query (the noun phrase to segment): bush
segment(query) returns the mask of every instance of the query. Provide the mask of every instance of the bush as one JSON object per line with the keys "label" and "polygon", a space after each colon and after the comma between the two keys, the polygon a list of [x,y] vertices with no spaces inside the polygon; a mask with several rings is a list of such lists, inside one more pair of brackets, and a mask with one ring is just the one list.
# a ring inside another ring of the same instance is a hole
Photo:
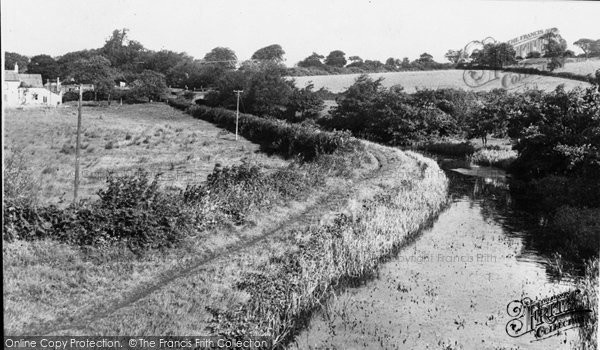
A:
{"label": "bush", "polygon": [[[330,154],[339,149],[347,149],[357,147],[359,141],[352,139],[348,132],[324,132],[315,127],[308,127],[307,125],[291,124],[278,120],[262,118],[247,114],[239,114],[239,133],[250,140],[262,144],[268,151],[279,154],[286,158],[298,157],[305,161],[310,161],[322,154]],[[212,108],[201,106],[190,106],[187,111],[193,116],[211,122],[235,133],[236,117],[235,112],[220,108]]]}
{"label": "bush", "polygon": [[188,107],[192,106],[192,102],[184,98],[178,98],[180,97],[177,98],[171,98],[167,99],[167,104],[177,109],[185,111]]}
{"label": "bush", "polygon": [[584,176],[596,179],[600,177],[600,120],[598,116],[600,112],[600,93],[595,87],[583,90],[578,88],[567,92],[560,85],[556,90],[550,93],[535,91],[520,95],[514,101],[508,127],[509,135],[517,140],[515,148],[519,153],[517,160],[513,163],[512,170],[516,175],[525,179],[540,178],[550,175],[567,176]]}
{"label": "bush", "polygon": [[168,247],[178,243],[186,234],[189,221],[188,213],[182,209],[176,196],[162,193],[158,190],[157,177],[150,181],[146,172],[139,171],[134,174],[120,177],[109,176],[107,189],[99,192],[100,200],[89,204],[83,202],[79,204],[70,206],[63,210],[54,206],[38,207],[31,205],[17,205],[5,206],[5,217],[3,239],[10,241],[17,239],[28,240],[50,238],[72,244],[85,245],[105,246],[115,243],[125,244],[133,251],[140,252],[146,249]]}
{"label": "bush", "polygon": [[13,205],[22,206],[28,206],[37,204],[40,187],[38,181],[34,176],[28,166],[22,150],[12,149],[6,154],[4,161],[4,167],[3,171],[4,183],[3,193],[4,207]]}

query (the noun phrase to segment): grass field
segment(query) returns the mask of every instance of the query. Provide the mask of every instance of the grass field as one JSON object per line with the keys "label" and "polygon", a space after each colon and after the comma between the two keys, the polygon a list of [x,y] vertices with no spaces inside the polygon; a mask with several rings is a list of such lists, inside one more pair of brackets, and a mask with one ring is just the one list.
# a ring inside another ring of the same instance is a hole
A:
{"label": "grass field", "polygon": [[[384,78],[382,85],[388,87],[399,85],[403,86],[406,92],[410,93],[420,89],[452,88],[479,91],[487,91],[497,88],[504,88],[514,91],[520,91],[529,88],[538,88],[548,91],[554,90],[560,84],[565,84],[566,89],[571,89],[577,86],[586,86],[590,84],[561,78],[526,75],[511,73],[488,71],[484,71],[483,75],[477,74],[473,76],[468,75],[468,71],[458,70],[442,70],[438,71],[406,72],[378,73],[368,74],[373,78]],[[316,89],[325,88],[335,93],[342,92],[352,85],[359,74],[295,77],[297,87],[304,87],[311,81]]]}
{"label": "grass field", "polygon": [[[564,67],[557,68],[554,72],[567,72],[582,75],[595,74],[596,70],[600,69],[600,58],[596,57],[587,59],[574,58],[570,58],[566,59]],[[539,58],[535,59],[528,59],[520,62],[518,66],[522,66],[530,68],[545,69],[549,60],[550,59],[544,58]]]}
{"label": "grass field", "polygon": [[[287,163],[281,158],[258,153],[259,146],[241,138],[236,143],[234,135],[207,122],[196,119],[167,105],[157,104],[120,105],[93,107],[84,107],[83,112],[80,170],[81,176],[80,198],[93,198],[97,190],[104,186],[107,172],[112,171],[119,173],[132,172],[141,167],[153,174],[162,173],[162,185],[166,187],[185,188],[186,183],[204,181],[217,163],[226,166],[240,163],[244,159],[261,163],[268,167],[277,167]],[[72,105],[64,108],[47,109],[7,110],[5,114],[5,151],[8,157],[14,156],[21,157],[40,186],[40,202],[45,203],[66,204],[72,200],[74,172],[77,108]]]}
{"label": "grass field", "polygon": [[600,58],[593,58],[579,62],[569,62],[568,60],[564,67],[558,68],[554,71],[559,72],[568,72],[582,75],[595,74],[596,70],[600,69]]}

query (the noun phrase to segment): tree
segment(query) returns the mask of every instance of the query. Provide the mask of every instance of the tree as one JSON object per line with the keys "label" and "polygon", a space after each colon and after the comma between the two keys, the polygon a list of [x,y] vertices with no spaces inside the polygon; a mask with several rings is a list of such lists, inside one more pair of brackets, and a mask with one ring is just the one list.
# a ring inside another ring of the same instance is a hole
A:
{"label": "tree", "polygon": [[48,55],[39,55],[32,57],[30,62],[28,66],[28,73],[35,74],[42,74],[42,80],[45,82],[50,79],[56,79],[59,75],[59,66],[55,59]]}
{"label": "tree", "polygon": [[346,67],[361,67],[363,64],[363,59],[358,56],[350,56],[349,59],[352,62]]}
{"label": "tree", "polygon": [[310,83],[302,89],[294,88],[290,94],[286,108],[287,119],[293,122],[302,121],[306,119],[313,119],[317,118],[324,107],[324,102],[314,90],[313,92],[314,84]]}
{"label": "tree", "polygon": [[347,62],[345,58],[345,54],[343,51],[339,50],[333,50],[335,51],[331,51],[329,55],[325,58],[325,64],[329,66],[336,67],[343,67],[345,66]]}
{"label": "tree", "polygon": [[480,65],[486,66],[494,68],[501,68],[507,64],[511,64],[515,62],[516,52],[511,44],[504,43],[488,43],[483,46],[482,50],[473,53],[475,62]]}
{"label": "tree", "polygon": [[74,62],[71,71],[69,78],[73,79],[79,83],[94,84],[94,95],[96,101],[98,93],[106,94],[109,102],[113,91],[118,72],[112,68],[109,60],[103,56],[97,55],[86,59],[82,58]]}
{"label": "tree", "polygon": [[94,56],[101,55],[97,50],[81,50],[67,53],[57,58],[56,61],[58,65],[59,72],[59,76],[65,79],[69,79],[73,78],[73,69],[77,61],[82,60],[86,60]]}
{"label": "tree", "polygon": [[237,61],[237,57],[234,51],[229,48],[223,47],[216,47],[204,56],[204,61],[214,67],[217,67],[226,70],[231,70],[236,68]]}
{"label": "tree", "polygon": [[215,84],[224,71],[223,69],[217,68],[210,64],[206,64],[200,60],[186,60],[181,61],[167,71],[165,78],[166,78],[166,82],[169,86],[184,87],[191,89],[208,87]]}
{"label": "tree", "polygon": [[241,96],[242,107],[243,111],[261,116],[283,117],[285,113],[285,109],[289,102],[289,99],[294,87],[292,82],[284,78],[286,71],[284,66],[271,61],[265,61],[264,63],[255,65],[247,65],[243,69],[226,71],[217,81],[215,87],[215,91],[209,94],[207,100],[210,105],[223,107],[232,109],[236,109],[236,97],[233,90],[243,90],[244,92]]}
{"label": "tree", "polygon": [[584,53],[587,59],[588,58],[594,43],[594,40],[585,38],[582,38],[574,42],[574,45],[578,46]]}
{"label": "tree", "polygon": [[462,58],[463,54],[463,49],[455,50],[450,49],[450,51],[449,49],[445,55],[445,58],[449,60],[451,63],[455,64],[459,63]]}
{"label": "tree", "polygon": [[558,34],[554,32],[548,32],[539,38],[545,40],[543,47],[544,53],[544,57],[552,58],[553,57],[558,58],[563,57],[565,52],[567,48],[567,44],[565,40]]}
{"label": "tree", "polygon": [[425,65],[428,64],[429,64],[434,62],[432,54],[424,53],[420,55],[419,59],[417,59],[417,62]]}
{"label": "tree", "polygon": [[390,70],[396,70],[397,66],[397,60],[392,57],[390,57],[386,60],[385,64],[386,68]]}
{"label": "tree", "polygon": [[190,62],[194,59],[185,53],[182,52],[180,53],[168,50],[162,50],[157,52],[153,52],[149,54],[147,61],[145,64],[146,69],[153,70],[166,75],[172,68],[183,62]]}
{"label": "tree", "polygon": [[279,63],[283,62],[283,56],[285,52],[280,45],[274,44],[262,48],[258,50],[252,55],[251,59],[256,60],[268,60],[273,61]]}
{"label": "tree", "polygon": [[139,74],[132,84],[131,92],[136,98],[141,99],[146,98],[150,100],[160,100],[162,96],[165,92],[167,88],[165,81],[165,77],[163,74],[150,70],[145,70],[140,74]]}
{"label": "tree", "polygon": [[401,68],[404,69],[409,69],[411,68],[411,64],[409,59],[408,57],[404,57],[401,62],[400,65]]}
{"label": "tree", "polygon": [[381,62],[377,60],[366,60],[363,65],[362,67],[366,70],[369,71],[377,71],[382,69],[385,65]]}
{"label": "tree", "polygon": [[15,68],[15,64],[17,64],[19,68],[19,72],[26,72],[28,67],[29,62],[29,58],[23,55],[17,53],[11,52],[5,52],[5,61],[4,66],[6,70],[11,70],[11,71]]}
{"label": "tree", "polygon": [[325,57],[314,52],[309,56],[307,57],[303,60],[299,62],[298,61],[298,66],[301,67],[307,68],[312,67],[320,67],[324,66],[322,61]]}
{"label": "tree", "polygon": [[120,69],[125,72],[140,72],[144,67],[145,62],[147,58],[147,52],[141,43],[129,39],[127,34],[129,30],[125,28],[120,30],[115,29],[110,37],[106,41],[104,46],[99,50],[103,55],[110,60],[112,66]]}
{"label": "tree", "polygon": [[549,175],[570,176],[585,176],[597,183],[600,176],[600,121],[600,92],[595,86],[584,89],[578,88],[566,91],[563,86],[558,86],[555,91],[548,93],[541,92],[520,94],[517,102],[512,105],[518,106],[519,113],[510,120],[511,137],[515,138],[517,142],[514,148],[519,152],[519,157],[513,165],[515,172],[523,178],[537,178]]}
{"label": "tree", "polygon": [[583,50],[586,58],[590,57],[599,56],[600,56],[600,39],[598,40],[589,39],[585,38],[583,38],[578,40],[573,44],[581,48],[582,52]]}

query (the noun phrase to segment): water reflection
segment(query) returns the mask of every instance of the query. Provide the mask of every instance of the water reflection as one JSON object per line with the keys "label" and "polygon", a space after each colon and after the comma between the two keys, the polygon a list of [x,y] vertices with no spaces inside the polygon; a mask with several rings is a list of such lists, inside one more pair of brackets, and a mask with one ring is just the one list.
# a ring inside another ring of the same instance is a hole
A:
{"label": "water reflection", "polygon": [[445,172],[450,181],[449,193],[453,201],[468,200],[480,206],[482,216],[487,220],[492,220],[502,226],[507,236],[521,238],[525,244],[522,251],[517,257],[518,261],[531,262],[544,266],[548,279],[552,281],[556,281],[561,279],[572,280],[575,276],[582,275],[584,270],[583,264],[576,256],[560,255],[557,252],[560,248],[555,241],[545,239],[540,224],[539,213],[535,214],[529,211],[525,203],[521,203],[512,197],[510,191],[511,178],[504,170],[492,167],[480,166],[473,166],[467,160],[437,157],[437,161]]}

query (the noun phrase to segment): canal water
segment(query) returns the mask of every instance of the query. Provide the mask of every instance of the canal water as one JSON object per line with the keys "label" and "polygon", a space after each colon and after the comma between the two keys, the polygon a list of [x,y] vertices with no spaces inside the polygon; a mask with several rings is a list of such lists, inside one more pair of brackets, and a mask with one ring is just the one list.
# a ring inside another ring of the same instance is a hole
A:
{"label": "canal water", "polygon": [[507,325],[513,318],[508,313],[508,303],[525,298],[542,299],[574,289],[572,279],[558,278],[561,263],[551,256],[536,249],[540,245],[525,228],[527,218],[517,210],[509,193],[506,174],[502,170],[489,167],[473,167],[461,161],[449,159],[437,159],[450,179],[450,205],[444,210],[431,228],[426,230],[410,245],[401,251],[397,257],[382,265],[378,278],[359,287],[346,289],[330,300],[322,311],[313,316],[307,329],[300,334],[289,348],[302,349],[571,349],[578,341],[578,329],[570,329],[542,340],[537,340],[531,332],[513,338],[507,331]]}

